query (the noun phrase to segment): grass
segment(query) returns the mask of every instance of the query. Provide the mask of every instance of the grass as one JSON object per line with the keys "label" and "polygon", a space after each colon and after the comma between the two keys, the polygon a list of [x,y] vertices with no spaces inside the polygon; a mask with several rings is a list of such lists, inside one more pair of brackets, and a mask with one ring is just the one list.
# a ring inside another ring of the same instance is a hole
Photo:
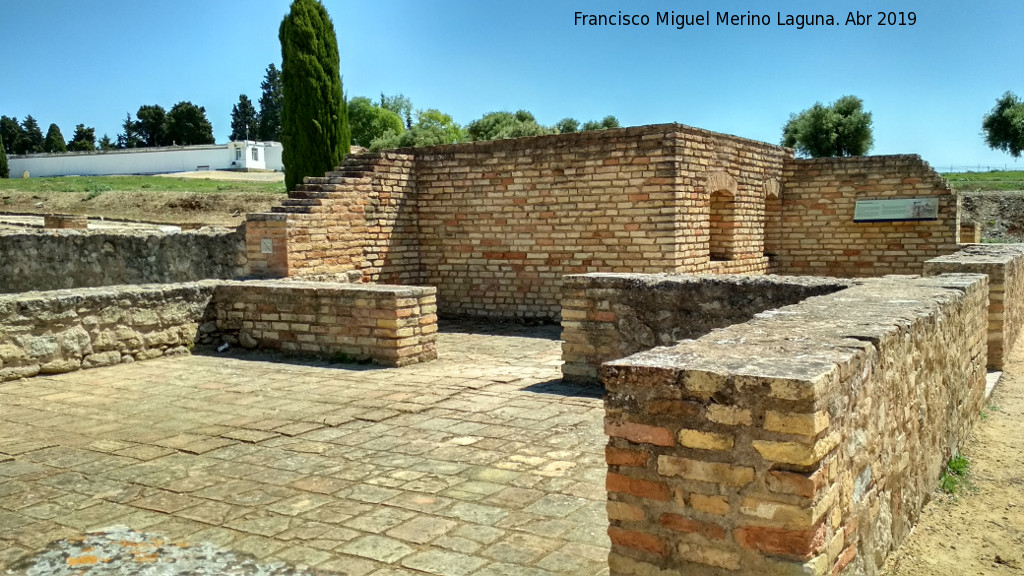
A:
{"label": "grass", "polygon": [[957,189],[963,191],[1024,191],[1024,171],[992,171],[987,172],[946,173],[942,175]]}
{"label": "grass", "polygon": [[940,478],[940,489],[950,495],[955,495],[972,486],[969,478],[970,472],[970,463],[967,458],[962,455],[957,455],[948,462],[945,470]]}
{"label": "grass", "polygon": [[182,178],[147,176],[68,176],[64,177],[21,179],[23,178],[0,179],[0,191],[16,191],[46,193],[74,192],[92,194],[115,191],[194,192],[202,193],[237,192],[285,193],[285,186],[283,182],[241,182],[194,178]]}

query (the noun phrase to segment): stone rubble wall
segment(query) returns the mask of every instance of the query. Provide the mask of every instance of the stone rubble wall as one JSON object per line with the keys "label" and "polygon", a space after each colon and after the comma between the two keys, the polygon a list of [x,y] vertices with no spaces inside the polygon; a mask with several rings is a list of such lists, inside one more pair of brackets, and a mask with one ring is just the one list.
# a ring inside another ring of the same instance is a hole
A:
{"label": "stone rubble wall", "polygon": [[[773,268],[773,273],[848,277],[864,277],[891,274],[920,274],[925,260],[955,252],[958,248],[960,198],[943,178],[917,155],[842,158],[795,159],[787,163],[782,181],[782,226],[781,239]],[[939,201],[938,220],[888,222],[853,222],[856,200],[866,200],[937,197]]]}
{"label": "stone rubble wall", "polygon": [[436,303],[434,288],[269,281],[231,282],[209,280],[193,283],[102,287],[0,295],[0,381],[51,373],[60,373],[189,352],[195,343],[238,344],[244,347],[280,351],[289,355],[312,356],[340,361],[371,361],[391,367],[435,359]]}
{"label": "stone rubble wall", "polygon": [[834,292],[852,285],[849,281],[811,277],[608,274],[599,273],[563,277],[562,306],[563,375],[567,380],[600,383],[600,364],[659,346],[668,346],[687,339],[696,339],[714,329],[748,321],[761,312],[798,302],[808,297]]}
{"label": "stone rubble wall", "polygon": [[607,477],[611,575],[616,576],[723,575],[876,575],[887,556],[908,534],[937,485],[943,465],[958,450],[979,415],[985,384],[987,304],[987,277],[965,274],[913,279],[897,278],[863,280],[850,288],[763,313],[748,322],[717,329],[697,339],[644,352],[603,365],[602,380],[606,388]]}
{"label": "stone rubble wall", "polygon": [[199,231],[176,233],[146,232],[118,232],[66,230],[24,230],[0,233],[0,294],[31,291],[133,284],[189,282],[206,279],[226,279],[242,276],[247,272],[243,234],[235,230],[221,229],[204,229]]}
{"label": "stone rubble wall", "polygon": [[277,350],[289,355],[304,355],[344,361],[369,361],[388,366],[402,366],[435,359],[437,355],[435,342],[437,327],[435,288],[429,287],[328,284],[313,282],[256,281],[223,283],[217,287],[212,307],[213,317],[202,329],[218,338],[244,347]]}
{"label": "stone rubble wall", "polygon": [[1024,326],[1024,244],[979,244],[961,247],[959,252],[927,261],[924,265],[924,276],[933,276],[946,273],[976,273],[988,275],[989,280],[988,349],[988,367],[992,370],[1002,370],[1006,357],[1013,348]]}
{"label": "stone rubble wall", "polygon": [[149,359],[166,355],[187,354],[194,343],[199,324],[212,297],[217,281],[203,281],[196,283],[88,288],[0,295],[0,381],[51,373],[59,373]]}

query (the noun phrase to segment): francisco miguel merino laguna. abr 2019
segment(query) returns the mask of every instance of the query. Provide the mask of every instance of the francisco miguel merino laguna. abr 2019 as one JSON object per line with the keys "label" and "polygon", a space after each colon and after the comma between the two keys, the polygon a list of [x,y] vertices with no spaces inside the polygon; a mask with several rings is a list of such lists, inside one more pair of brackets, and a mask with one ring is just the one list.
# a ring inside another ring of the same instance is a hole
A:
{"label": "francisco miguel merino laguna. abr 2019", "polygon": [[[755,14],[749,11],[743,15],[726,12],[716,12],[713,20],[709,10],[704,13],[677,13],[673,11],[655,12],[653,21],[656,26],[673,26],[680,30],[687,27],[716,25],[721,26],[767,26],[772,24],[773,20],[769,14]],[[574,26],[649,26],[652,20],[649,14],[625,14],[620,11],[612,14],[589,14],[578,11],[574,15]],[[827,14],[782,14],[778,11],[775,21],[779,26],[793,26],[799,29],[809,26],[832,26],[837,24],[834,16]]]}

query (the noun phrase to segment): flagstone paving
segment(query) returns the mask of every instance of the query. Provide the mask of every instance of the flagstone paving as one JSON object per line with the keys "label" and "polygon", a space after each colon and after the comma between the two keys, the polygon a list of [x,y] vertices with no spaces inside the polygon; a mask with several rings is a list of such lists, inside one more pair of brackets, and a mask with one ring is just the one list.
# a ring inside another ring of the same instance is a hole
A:
{"label": "flagstone paving", "polygon": [[[297,364],[250,356],[201,355],[163,359],[0,384],[0,574],[54,574],[54,561],[74,574],[135,574],[133,563],[178,564],[181,573],[202,564],[240,574],[300,572],[385,576],[424,574],[483,576],[518,575],[535,576],[608,574],[601,392],[560,382],[558,327],[462,325],[442,327],[438,361],[397,369],[309,363]],[[120,544],[133,550],[85,554]],[[106,536],[104,546],[82,544]],[[226,561],[212,551],[245,559]]]}

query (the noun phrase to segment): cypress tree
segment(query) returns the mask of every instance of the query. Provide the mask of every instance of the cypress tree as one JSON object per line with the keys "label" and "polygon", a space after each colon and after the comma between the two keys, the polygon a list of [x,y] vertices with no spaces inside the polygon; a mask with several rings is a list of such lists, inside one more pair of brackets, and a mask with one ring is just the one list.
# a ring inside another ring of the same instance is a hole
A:
{"label": "cypress tree", "polygon": [[317,0],[293,0],[289,13],[281,23],[279,34],[282,50],[282,65],[281,69],[283,100],[281,123],[282,159],[285,169],[286,188],[291,191],[307,176],[321,176],[339,165],[350,149],[350,133],[340,74],[340,60],[334,26],[324,6]]}
{"label": "cypress tree", "polygon": [[7,158],[3,143],[2,136],[0,136],[0,178],[9,178],[9,167]]}
{"label": "cypress tree", "polygon": [[67,150],[64,138],[59,128],[56,124],[51,124],[48,129],[48,131],[43,144],[44,151],[49,153],[62,152],[66,152]]}

